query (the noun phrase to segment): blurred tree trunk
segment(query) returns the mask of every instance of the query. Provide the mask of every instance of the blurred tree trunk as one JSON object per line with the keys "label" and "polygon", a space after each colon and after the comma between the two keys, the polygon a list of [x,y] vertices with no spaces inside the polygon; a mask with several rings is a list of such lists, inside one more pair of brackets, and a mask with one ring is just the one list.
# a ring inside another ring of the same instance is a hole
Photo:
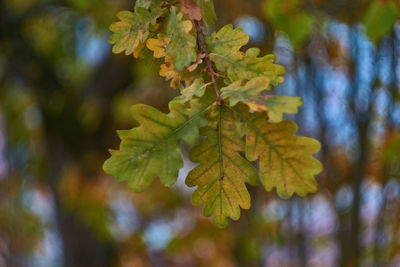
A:
{"label": "blurred tree trunk", "polygon": [[[385,188],[387,184],[390,179],[390,166],[384,161],[383,166],[382,187],[379,212],[378,212],[375,224],[374,235],[374,250],[373,254],[374,258],[374,266],[378,267],[383,265],[381,257],[381,246],[380,242],[381,238],[384,233],[384,223],[385,213],[387,201],[387,193],[385,192]],[[392,79],[389,89],[390,100],[387,108],[387,112],[385,118],[385,128],[388,133],[393,126],[392,115],[394,111],[395,101],[396,97],[397,83],[397,62],[398,64],[397,55],[397,41],[396,34],[392,33],[390,42],[391,58],[391,66],[392,74],[391,72]],[[384,143],[385,139],[381,142]]]}
{"label": "blurred tree trunk", "polygon": [[49,137],[48,141],[51,170],[50,172],[49,185],[53,193],[54,199],[57,225],[61,236],[64,260],[64,267],[96,266],[103,267],[110,266],[114,252],[113,245],[101,242],[95,237],[93,231],[81,223],[74,213],[68,211],[62,206],[59,184],[60,173],[63,168],[65,159],[68,158],[64,149],[62,143],[58,142],[55,137]]}
{"label": "blurred tree trunk", "polygon": [[[49,173],[47,181],[54,197],[56,219],[61,236],[65,267],[92,266],[101,267],[111,266],[115,258],[115,251],[114,244],[100,241],[90,229],[80,222],[76,214],[67,211],[62,205],[60,200],[59,179],[66,159],[72,158],[73,154],[77,159],[83,148],[77,144],[84,144],[91,149],[103,149],[104,139],[110,131],[110,98],[121,90],[126,88],[131,82],[130,61],[128,57],[121,57],[112,56],[107,58],[100,67],[94,78],[82,92],[88,92],[90,97],[99,99],[102,104],[103,117],[101,125],[96,133],[87,134],[80,124],[76,115],[82,101],[80,94],[68,93],[59,81],[50,64],[33,50],[22,37],[20,32],[22,20],[18,20],[5,14],[5,10],[1,7],[0,12],[1,23],[0,30],[0,40],[11,44],[12,49],[8,57],[13,59],[7,65],[9,76],[23,77],[26,84],[30,85],[38,99],[38,104],[43,116],[44,135],[48,142],[47,146],[49,159]],[[54,117],[49,110],[48,105],[52,93],[57,91],[66,94],[66,105],[60,116]],[[68,133],[64,128],[59,126],[68,126]],[[31,73],[33,68],[35,72]]]}
{"label": "blurred tree trunk", "polygon": [[[99,240],[94,234],[92,230],[82,224],[77,215],[66,210],[62,205],[60,200],[59,183],[60,171],[62,170],[65,159],[71,158],[71,153],[74,154],[74,158],[79,158],[79,150],[92,150],[103,149],[104,139],[110,130],[111,117],[110,110],[111,98],[118,92],[125,88],[131,83],[130,66],[129,57],[127,59],[115,56],[109,56],[103,63],[98,70],[94,78],[83,91],[90,95],[90,97],[97,98],[102,103],[103,119],[98,131],[90,135],[85,134],[82,128],[76,125],[80,132],[76,134],[80,140],[80,144],[85,144],[89,147],[83,148],[76,147],[73,151],[68,151],[72,147],[66,148],[65,144],[59,141],[64,139],[52,134],[57,130],[52,129],[48,129],[47,133],[49,142],[48,147],[51,160],[51,171],[49,183],[55,197],[56,210],[58,223],[63,242],[64,261],[64,266],[68,267],[89,266],[111,266],[116,252],[113,244]],[[49,123],[56,127],[58,123]],[[81,166],[83,170],[86,166]]]}
{"label": "blurred tree trunk", "polygon": [[[353,195],[353,204],[351,210],[351,230],[349,242],[350,242],[350,258],[346,261],[345,266],[360,266],[360,256],[361,252],[360,241],[360,232],[362,228],[362,222],[360,219],[360,214],[362,195],[362,185],[365,175],[365,171],[369,157],[370,142],[369,141],[369,129],[372,118],[372,97],[375,91],[379,58],[379,47],[373,56],[374,60],[373,72],[372,73],[371,90],[366,99],[358,99],[358,93],[360,89],[360,85],[358,76],[361,70],[356,68],[353,74],[352,99],[352,103],[351,106],[354,107],[353,111],[355,115],[355,120],[357,124],[357,131],[358,135],[357,139],[358,149],[358,157],[355,169],[351,176],[351,184]],[[357,109],[357,102],[361,101],[367,101],[367,106],[365,110]],[[356,51],[356,57],[359,61],[361,57],[360,51]],[[356,45],[359,45],[357,40]]]}
{"label": "blurred tree trunk", "polygon": [[346,266],[359,266],[360,262],[360,230],[362,229],[360,217],[361,199],[361,188],[364,176],[364,172],[366,165],[367,156],[368,136],[367,127],[368,129],[368,121],[358,123],[358,133],[359,135],[358,142],[360,149],[359,153],[360,153],[357,166],[353,176],[352,177],[353,204],[351,211],[351,222],[350,245],[350,257],[346,263]]}

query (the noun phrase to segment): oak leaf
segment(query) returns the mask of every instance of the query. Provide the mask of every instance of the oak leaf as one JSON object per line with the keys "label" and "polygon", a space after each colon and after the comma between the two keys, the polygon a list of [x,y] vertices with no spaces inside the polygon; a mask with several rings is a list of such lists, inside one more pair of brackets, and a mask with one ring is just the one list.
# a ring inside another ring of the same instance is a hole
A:
{"label": "oak leaf", "polygon": [[171,80],[170,85],[171,87],[175,89],[179,88],[182,74],[181,73],[176,71],[174,67],[174,56],[168,56],[168,54],[165,58],[165,63],[160,66],[160,70],[159,75],[166,78],[166,80]]}
{"label": "oak leaf", "polygon": [[271,123],[267,122],[263,113],[251,113],[247,112],[242,108],[234,108],[235,112],[243,120],[246,125],[246,150],[245,148],[246,157],[250,162],[259,159],[259,177],[266,190],[270,191],[276,188],[278,195],[284,199],[290,198],[295,192],[300,196],[305,196],[306,194],[316,192],[317,188],[317,183],[313,176],[321,172],[322,166],[320,162],[312,156],[315,153],[320,149],[320,143],[314,139],[306,137],[293,135],[297,130],[297,126],[294,122],[288,121],[283,121],[279,123]]}
{"label": "oak leaf", "polygon": [[233,106],[240,102],[246,104],[252,110],[258,112],[266,111],[271,122],[280,122],[283,117],[283,113],[293,114],[298,112],[298,107],[303,105],[299,97],[272,95],[263,95],[262,93],[270,89],[269,79],[265,77],[257,77],[243,84],[242,80],[234,82],[228,86],[221,89],[222,97],[228,99],[230,105]]}
{"label": "oak leaf", "polygon": [[177,11],[176,7],[173,7],[172,6],[167,29],[167,33],[171,40],[168,45],[166,49],[167,55],[171,56],[175,56],[174,61],[174,67],[176,71],[181,72],[184,67],[190,66],[192,62],[196,60],[197,55],[196,50],[196,39],[190,32],[192,29],[192,22],[189,20],[183,20],[183,14]]}
{"label": "oak leaf", "polygon": [[214,24],[217,17],[215,12],[213,0],[197,0],[197,4],[202,8],[202,13],[203,19],[207,25],[212,26],[210,25]]}
{"label": "oak leaf", "polygon": [[231,55],[236,52],[238,52],[241,47],[247,44],[249,40],[249,36],[243,32],[241,28],[234,29],[232,24],[228,24],[223,27],[217,32],[212,33],[211,35],[206,38],[206,42],[209,53],[221,54],[227,56]]}
{"label": "oak leaf", "polygon": [[136,7],[135,12],[126,11],[122,11],[117,14],[117,17],[121,20],[110,25],[110,30],[114,33],[109,37],[109,42],[114,45],[112,49],[112,53],[119,53],[125,51],[126,55],[132,54],[138,47],[140,43],[144,43],[147,39],[150,31],[148,31],[150,24],[156,24],[156,19],[162,15],[163,10],[160,4],[159,6],[155,6],[149,11],[148,9],[141,7]]}
{"label": "oak leaf", "polygon": [[244,52],[240,51],[241,47],[247,44],[249,38],[247,34],[243,33],[240,28],[234,29],[232,25],[226,25],[217,32],[210,35],[206,40],[208,48],[210,52],[210,59],[215,63],[218,70],[224,72],[226,71],[228,78],[232,81],[245,80],[249,80],[253,78],[263,76],[268,78],[273,86],[275,86],[284,81],[281,75],[285,74],[285,70],[283,66],[274,63],[275,59],[274,55],[267,55],[259,58],[260,50],[257,48],[251,48]]}
{"label": "oak leaf", "polygon": [[139,192],[143,191],[151,184],[155,177],[160,177],[161,182],[167,186],[174,184],[178,176],[179,169],[183,166],[183,161],[180,148],[181,139],[189,145],[193,145],[197,142],[199,135],[198,128],[204,124],[201,114],[209,107],[210,103],[206,104],[193,101],[190,110],[178,100],[170,102],[169,106],[171,111],[169,114],[165,114],[150,106],[139,104],[132,107],[132,114],[135,120],[139,122],[141,126],[128,130],[123,130],[118,132],[121,139],[120,150],[109,150],[112,156],[105,162],[104,167],[105,172],[114,175],[118,181],[127,181],[130,186],[134,191]]}
{"label": "oak leaf", "polygon": [[209,216],[213,215],[215,223],[220,227],[226,226],[228,216],[237,221],[240,216],[240,207],[246,209],[250,209],[250,196],[247,190],[245,183],[256,185],[258,182],[256,169],[244,158],[237,151],[244,151],[245,148],[243,139],[234,135],[235,119],[232,112],[226,106],[219,106],[215,105],[207,114],[208,126],[201,129],[201,135],[206,136],[206,139],[191,149],[189,156],[191,160],[200,164],[187,175],[186,184],[191,187],[198,186],[192,196],[192,203],[195,205],[204,205],[204,215]]}
{"label": "oak leaf", "polygon": [[202,78],[198,78],[189,86],[181,90],[182,98],[183,96],[184,101],[188,101],[192,99],[196,96],[197,97],[202,97],[204,94],[208,85],[212,84],[210,83],[204,83],[203,79]]}
{"label": "oak leaf", "polygon": [[169,42],[170,42],[170,38],[167,36],[159,33],[158,35],[157,33],[157,38],[149,38],[146,43],[147,48],[153,51],[154,53],[154,57],[157,58],[161,58],[166,56],[166,48]]}
{"label": "oak leaf", "polygon": [[180,8],[182,12],[188,16],[191,20],[195,20],[200,21],[202,18],[202,9],[201,7],[197,5],[196,0],[180,0]]}
{"label": "oak leaf", "polygon": [[217,69],[220,71],[226,71],[228,78],[232,81],[244,80],[245,79],[249,80],[258,77],[267,77],[273,86],[276,86],[283,81],[282,75],[285,74],[285,70],[283,66],[274,63],[275,59],[275,55],[267,55],[259,58],[260,50],[257,48],[251,48],[244,52],[235,52],[231,54],[217,53],[211,53],[210,57],[216,64]]}

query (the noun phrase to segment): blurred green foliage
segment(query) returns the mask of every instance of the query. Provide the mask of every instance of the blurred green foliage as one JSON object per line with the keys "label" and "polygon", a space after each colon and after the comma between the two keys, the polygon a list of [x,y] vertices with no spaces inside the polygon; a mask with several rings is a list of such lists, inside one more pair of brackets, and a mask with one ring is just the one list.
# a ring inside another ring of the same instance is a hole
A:
{"label": "blurred green foliage", "polygon": [[366,35],[370,38],[372,42],[376,43],[382,39],[385,36],[391,32],[395,23],[397,19],[398,12],[397,7],[395,3],[391,1],[373,1],[370,5],[365,15],[363,22],[366,31]]}
{"label": "blurred green foliage", "polygon": [[308,43],[314,24],[313,17],[303,10],[302,5],[305,3],[301,0],[283,0],[285,1],[277,0],[266,0],[264,6],[265,14],[274,26],[278,29],[286,33],[291,42],[295,48],[302,47],[307,41]]}

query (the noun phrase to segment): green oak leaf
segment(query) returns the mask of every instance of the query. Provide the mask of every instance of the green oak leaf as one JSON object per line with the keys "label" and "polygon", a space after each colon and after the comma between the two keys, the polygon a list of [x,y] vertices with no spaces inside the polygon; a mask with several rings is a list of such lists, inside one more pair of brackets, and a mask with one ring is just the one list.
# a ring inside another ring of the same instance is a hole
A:
{"label": "green oak leaf", "polygon": [[253,113],[245,112],[245,108],[234,108],[235,112],[240,116],[246,125],[246,157],[250,162],[259,159],[259,173],[260,179],[267,191],[272,191],[275,187],[278,195],[284,199],[290,198],[295,192],[300,196],[304,196],[308,193],[316,192],[317,188],[317,183],[313,176],[321,172],[322,166],[320,162],[312,156],[315,153],[320,149],[320,143],[314,139],[306,137],[293,135],[297,130],[297,126],[294,122],[288,121],[283,121],[279,123],[271,123],[267,122],[263,113]]}
{"label": "green oak leaf", "polygon": [[275,59],[275,55],[267,55],[259,58],[260,50],[257,48],[251,48],[244,52],[239,51],[240,47],[246,44],[248,40],[248,36],[243,33],[241,29],[233,29],[232,25],[227,25],[215,33],[211,34],[207,41],[208,48],[210,52],[210,59],[215,63],[218,70],[224,72],[226,71],[228,78],[232,81],[245,80],[249,80],[256,77],[264,76],[268,78],[272,85],[276,86],[283,81],[283,77],[280,76],[286,73],[283,66],[274,63]]}
{"label": "green oak leaf", "polygon": [[135,8],[135,12],[126,11],[122,11],[117,14],[117,17],[121,20],[110,25],[110,30],[114,33],[109,37],[109,42],[114,45],[112,49],[112,53],[119,53],[125,50],[125,54],[127,55],[131,54],[138,48],[139,44],[143,43],[147,40],[149,33],[148,29],[151,24],[156,24],[156,19],[162,15],[163,9],[161,8],[161,4],[157,5],[159,6],[155,6],[148,10],[148,9],[139,6]]}
{"label": "green oak leaf", "polygon": [[246,182],[255,186],[258,182],[256,169],[244,158],[237,151],[244,151],[244,140],[234,135],[235,127],[235,118],[230,110],[225,106],[220,106],[214,105],[212,109],[208,112],[207,118],[209,125],[201,129],[201,135],[206,136],[206,139],[191,149],[189,156],[191,161],[201,163],[191,171],[186,179],[186,184],[191,187],[198,186],[192,196],[192,203],[195,205],[204,205],[204,215],[209,216],[213,215],[215,223],[220,227],[226,226],[228,216],[237,221],[240,216],[240,206],[244,209],[250,208],[250,196],[245,184]]}
{"label": "green oak leaf", "polygon": [[298,112],[298,107],[302,105],[301,98],[299,97],[272,95],[262,95],[263,92],[270,89],[269,79],[265,77],[256,77],[244,84],[242,81],[238,81],[234,82],[228,86],[221,89],[221,94],[224,99],[228,99],[230,106],[234,106],[238,103],[241,102],[247,105],[252,110],[258,112],[266,111],[271,122],[280,122],[283,117],[283,113],[293,114]]}
{"label": "green oak leaf", "polygon": [[135,10],[138,7],[149,8],[151,3],[152,3],[152,0],[136,0],[135,3]]}
{"label": "green oak leaf", "polygon": [[208,86],[212,83],[204,83],[203,78],[198,78],[189,86],[185,88],[181,91],[182,96],[185,101],[188,101],[192,99],[196,96],[197,97],[202,97],[204,94],[206,90],[207,86]]}
{"label": "green oak leaf", "polygon": [[215,63],[218,70],[221,71],[226,71],[228,76],[231,81],[244,80],[249,80],[256,77],[263,76],[269,78],[271,84],[275,86],[284,81],[281,75],[285,74],[285,69],[280,65],[274,63],[275,57],[272,55],[267,55],[263,57],[258,57],[261,51],[257,48],[253,48],[249,49],[245,52],[241,52],[240,48],[248,43],[249,39],[248,35],[244,33],[240,28],[233,29],[233,26],[229,24],[225,26],[218,31],[211,34],[206,40],[207,47],[210,54],[210,59]]}
{"label": "green oak leaf", "polygon": [[213,0],[197,0],[197,4],[202,8],[202,11],[203,19],[208,26],[214,24],[217,18],[215,11],[214,6]]}
{"label": "green oak leaf", "polygon": [[162,5],[164,1],[162,0],[136,0],[135,3],[135,10],[139,7],[147,8],[151,8],[151,9]]}
{"label": "green oak leaf", "polygon": [[262,102],[267,112],[269,121],[274,122],[278,122],[282,121],[283,117],[283,113],[291,114],[295,114],[298,112],[298,108],[303,104],[300,97],[287,96],[275,95],[269,95],[262,98]]}
{"label": "green oak leaf", "polygon": [[199,127],[203,126],[205,122],[202,117],[202,113],[209,108],[212,102],[202,103],[198,101],[192,101],[190,109],[186,106],[179,100],[170,102],[169,106],[171,111],[169,114],[165,114],[150,106],[140,104],[132,106],[132,114],[135,120],[139,122],[141,126],[128,130],[123,130],[118,132],[121,139],[120,150],[109,150],[112,156],[105,162],[103,167],[106,172],[116,177],[117,181],[127,181],[131,188],[137,192],[142,192],[151,184],[154,178],[158,176],[163,184],[169,186],[175,183],[178,176],[179,169],[183,166],[183,162],[180,147],[181,139],[189,145],[193,145],[198,141],[199,135]]}
{"label": "green oak leaf", "polygon": [[177,72],[181,72],[184,67],[188,67],[192,62],[196,60],[197,56],[196,49],[196,39],[190,32],[192,28],[192,22],[189,20],[182,20],[183,14],[177,11],[176,7],[173,7],[172,6],[167,29],[167,34],[171,39],[169,43],[166,48],[166,53],[171,56],[174,56],[174,66]]}
{"label": "green oak leaf", "polygon": [[240,28],[233,29],[233,24],[228,24],[223,27],[217,32],[212,33],[211,35],[206,38],[206,42],[209,53],[213,53],[217,55],[221,55],[227,57],[228,57],[237,52],[238,52],[241,47],[247,44],[249,40],[249,36],[242,32],[244,31]]}

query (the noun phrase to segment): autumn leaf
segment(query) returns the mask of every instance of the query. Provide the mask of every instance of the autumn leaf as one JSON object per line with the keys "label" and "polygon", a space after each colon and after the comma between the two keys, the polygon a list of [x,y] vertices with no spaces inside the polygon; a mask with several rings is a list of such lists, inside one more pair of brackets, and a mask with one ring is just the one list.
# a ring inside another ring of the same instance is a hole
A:
{"label": "autumn leaf", "polygon": [[[191,76],[195,75],[194,73],[193,75],[177,71],[175,67],[175,60],[176,56],[170,56],[166,54],[166,49],[171,40],[172,39],[165,35],[166,34],[159,33],[156,38],[149,38],[146,43],[147,47],[154,52],[154,58],[160,58],[165,57],[165,63],[161,65],[160,76],[164,77],[168,80],[171,80],[170,84],[172,88],[176,89],[180,87],[180,82],[188,80],[191,81]],[[201,53],[195,56],[197,57],[196,61],[190,66],[186,69],[190,72],[194,72],[197,68],[203,61],[205,55]]]}
{"label": "autumn leaf", "polygon": [[[249,103],[255,103],[257,100],[262,98],[261,93],[265,91],[270,90],[270,83],[268,78],[264,77],[257,77],[243,84],[243,81],[237,81],[221,89],[222,95],[225,99],[226,97],[229,101],[231,106],[233,106],[240,102],[250,105]],[[263,106],[259,108],[263,111]],[[251,104],[254,105],[256,104]]]}
{"label": "autumn leaf", "polygon": [[181,72],[184,67],[190,66],[192,62],[196,60],[197,55],[196,50],[196,39],[190,32],[192,28],[192,22],[189,20],[182,20],[183,14],[177,11],[176,7],[172,7],[168,24],[167,33],[171,38],[166,50],[167,55],[171,56],[175,56],[174,61],[174,67],[176,71]]}
{"label": "autumn leaf", "polygon": [[171,80],[170,85],[171,87],[176,89],[179,88],[180,83],[181,79],[181,73],[177,72],[174,67],[174,56],[168,56],[168,54],[165,58],[165,63],[160,66],[160,70],[159,75],[166,78],[166,80]]}
{"label": "autumn leaf", "polygon": [[272,95],[262,95],[263,92],[270,89],[269,79],[265,77],[257,77],[244,84],[242,81],[237,81],[221,89],[223,99],[228,99],[230,106],[234,106],[238,103],[241,102],[247,105],[252,110],[258,112],[266,111],[271,122],[280,122],[283,117],[283,113],[293,114],[298,112],[298,107],[303,105],[299,97]]}
{"label": "autumn leaf", "polygon": [[183,140],[189,145],[193,145],[197,142],[199,134],[197,129],[204,124],[201,114],[210,106],[210,102],[200,104],[199,102],[193,101],[190,109],[178,101],[171,101],[169,106],[171,111],[169,114],[165,114],[152,107],[146,105],[140,104],[133,106],[132,113],[134,119],[141,123],[139,127],[118,132],[121,139],[120,150],[109,150],[112,156],[105,162],[104,167],[105,172],[114,175],[118,181],[127,181],[130,186],[134,191],[139,192],[143,191],[151,184],[155,177],[160,177],[161,182],[165,185],[169,186],[175,183],[178,176],[179,169],[183,166],[183,162],[180,147],[180,141]]}
{"label": "autumn leaf", "polygon": [[125,51],[126,55],[132,54],[136,50],[140,43],[144,43],[147,39],[149,34],[148,29],[151,24],[155,24],[157,18],[161,16],[163,11],[160,4],[159,6],[155,6],[149,11],[148,9],[141,7],[136,7],[135,12],[133,13],[129,11],[122,11],[117,14],[117,17],[121,20],[110,25],[110,30],[114,33],[109,37],[109,42],[114,45],[112,49],[112,53],[119,53]]}
{"label": "autumn leaf", "polygon": [[202,18],[202,9],[201,7],[197,5],[196,0],[180,0],[180,8],[182,12],[183,13],[187,15],[191,20],[195,20],[200,21]]}
{"label": "autumn leaf", "polygon": [[166,80],[170,80],[170,86],[175,89],[181,88],[183,85],[184,87],[188,84],[192,84],[193,80],[197,79],[196,78],[196,73],[194,72],[177,72],[174,67],[174,57],[168,56],[168,54],[165,58],[165,63],[161,65],[159,75],[166,78]]}
{"label": "autumn leaf", "polygon": [[166,56],[166,48],[170,40],[171,39],[167,36],[163,34],[159,33],[158,35],[157,33],[157,38],[149,38],[146,43],[147,48],[154,52],[154,57],[157,58],[161,58]]}
{"label": "autumn leaf", "polygon": [[214,24],[217,17],[215,12],[213,0],[197,0],[197,4],[202,8],[202,13],[203,19],[207,25],[212,26],[210,25]]}
{"label": "autumn leaf", "polygon": [[[121,141],[120,150],[110,150],[112,156],[104,163],[104,170],[121,181],[127,181],[134,191],[141,192],[151,184],[155,177],[159,177],[163,184],[169,186],[175,183],[183,163],[180,147],[182,141],[192,147],[188,158],[199,165],[190,171],[185,181],[188,186],[196,188],[192,196],[192,203],[199,206],[204,204],[204,215],[213,217],[219,227],[227,226],[228,218],[236,220],[240,217],[240,209],[250,209],[250,196],[245,183],[253,185],[258,183],[257,171],[250,161],[259,160],[259,177],[266,190],[271,192],[275,187],[280,198],[289,198],[295,193],[301,196],[317,191],[317,183],[313,177],[321,171],[321,163],[312,156],[319,150],[320,144],[314,139],[294,135],[297,129],[296,123],[282,121],[284,113],[296,113],[301,104],[300,97],[268,95],[269,90],[283,81],[284,67],[276,63],[273,55],[260,56],[259,48],[242,49],[248,44],[249,37],[242,29],[227,25],[205,38],[200,21],[202,18],[209,26],[216,18],[212,0],[184,0],[169,2],[158,0],[137,0],[135,6],[135,13],[122,13],[121,20],[111,27],[115,30],[112,38],[115,51],[125,51],[137,57],[145,45],[153,52],[154,58],[164,58],[159,74],[169,80],[172,88],[179,89],[182,94],[169,103],[170,113],[165,114],[147,105],[134,105],[133,116],[141,125],[131,130],[119,131]],[[184,14],[191,19],[185,21]],[[165,13],[160,9],[164,5]]]}
{"label": "autumn leaf", "polygon": [[143,43],[139,43],[135,50],[133,52],[133,57],[137,59],[140,56],[142,51],[145,46]]}
{"label": "autumn leaf", "polygon": [[203,59],[205,58],[205,54],[203,53],[199,53],[197,56],[197,58],[195,62],[187,68],[189,72],[192,72],[196,70],[201,63],[203,63]]}
{"label": "autumn leaf", "polygon": [[212,33],[206,40],[210,55],[210,59],[215,63],[218,70],[224,72],[226,71],[228,78],[232,81],[245,80],[249,80],[253,78],[263,76],[268,78],[273,86],[275,86],[284,81],[281,75],[285,74],[285,69],[280,65],[274,63],[275,59],[274,55],[267,55],[259,58],[260,50],[257,48],[251,48],[244,52],[239,51],[242,46],[246,45],[249,39],[248,35],[243,33],[240,28],[234,29],[232,25],[226,25],[216,33]]}
{"label": "autumn leaf", "polygon": [[276,86],[284,80],[281,75],[285,74],[285,69],[280,65],[274,63],[275,59],[275,55],[267,55],[259,58],[260,50],[257,48],[251,48],[244,52],[235,52],[231,54],[221,53],[211,53],[210,58],[215,62],[216,66],[219,71],[226,71],[228,76],[231,81],[236,81],[245,79],[249,80],[258,77],[267,77],[273,86]]}
{"label": "autumn leaf", "polygon": [[136,0],[135,3],[135,10],[139,7],[145,8],[148,9],[153,9],[162,6],[164,2],[164,0]]}
{"label": "autumn leaf", "polygon": [[267,111],[269,121],[274,122],[278,122],[282,121],[283,117],[283,113],[291,114],[295,114],[298,112],[298,108],[303,104],[300,97],[289,96],[273,95],[268,95],[263,98],[261,102],[256,101],[254,105],[248,105],[252,110],[259,111],[263,110]]}
{"label": "autumn leaf", "polygon": [[259,173],[260,179],[266,190],[270,191],[276,188],[278,195],[282,198],[286,199],[291,197],[295,192],[300,196],[304,196],[308,193],[316,192],[317,188],[317,183],[314,176],[320,172],[322,168],[321,163],[311,155],[317,152],[320,148],[319,142],[311,138],[300,136],[293,136],[297,130],[297,126],[294,122],[288,121],[283,121],[279,123],[270,123],[266,121],[265,113],[253,113],[245,112],[245,108],[234,108],[235,113],[246,123],[246,157],[250,162],[259,159]]}
{"label": "autumn leaf", "polygon": [[249,162],[238,153],[238,151],[244,151],[244,141],[233,134],[235,125],[235,119],[232,112],[226,106],[219,106],[215,105],[212,110],[208,113],[207,119],[210,124],[206,127],[201,129],[201,134],[207,138],[199,144],[192,148],[189,155],[191,160],[200,164],[187,175],[186,184],[191,187],[198,186],[192,196],[192,203],[195,205],[204,205],[204,215],[209,216],[213,215],[215,223],[220,227],[226,226],[228,216],[237,221],[240,216],[240,207],[244,209],[250,208],[250,196],[245,185],[247,183],[254,185],[258,183],[256,170]]}
{"label": "autumn leaf", "polygon": [[137,7],[148,8],[149,8],[152,2],[152,0],[136,0],[135,3],[135,10]]}
{"label": "autumn leaf", "polygon": [[240,48],[248,43],[249,39],[249,36],[242,32],[244,31],[240,28],[233,29],[233,25],[229,24],[223,27],[217,32],[212,33],[211,35],[206,38],[206,42],[209,53],[212,53],[227,56],[227,57],[239,51]]}
{"label": "autumn leaf", "polygon": [[139,8],[152,9],[156,9],[162,7],[164,3],[164,0],[136,0],[135,3],[135,11]]}
{"label": "autumn leaf", "polygon": [[184,100],[184,101],[188,101],[192,99],[196,96],[198,97],[202,97],[204,94],[206,90],[206,87],[212,83],[204,83],[204,82],[202,78],[198,78],[189,86],[185,88],[181,91],[182,96]]}

